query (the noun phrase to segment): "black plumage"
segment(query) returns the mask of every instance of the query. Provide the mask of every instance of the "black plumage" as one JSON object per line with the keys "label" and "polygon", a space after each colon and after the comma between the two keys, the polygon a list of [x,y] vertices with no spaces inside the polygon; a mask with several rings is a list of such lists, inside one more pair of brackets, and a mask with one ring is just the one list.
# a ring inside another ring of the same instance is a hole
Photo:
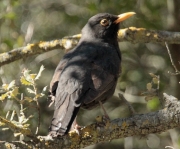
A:
{"label": "black plumage", "polygon": [[110,97],[113,95],[117,82],[119,76],[121,71],[121,55],[117,39],[117,34],[119,27],[119,23],[129,17],[135,14],[131,12],[120,15],[114,15],[106,13],[101,13],[96,15],[89,19],[89,20],[82,30],[82,36],[78,44],[75,48],[64,55],[56,69],[54,75],[50,84],[50,95],[51,99],[55,101],[55,106],[53,118],[51,123],[49,135],[55,136],[62,135],[66,134],[70,129],[72,124],[75,119],[80,107],[82,107],[86,109],[90,109],[97,106],[100,100],[103,103]]}

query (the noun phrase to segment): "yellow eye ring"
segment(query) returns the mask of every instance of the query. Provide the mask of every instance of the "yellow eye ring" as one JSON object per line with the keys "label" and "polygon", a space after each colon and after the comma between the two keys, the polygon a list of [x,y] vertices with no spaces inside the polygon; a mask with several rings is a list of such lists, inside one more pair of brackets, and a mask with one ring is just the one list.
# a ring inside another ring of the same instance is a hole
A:
{"label": "yellow eye ring", "polygon": [[109,24],[109,20],[105,19],[102,19],[100,22],[101,25],[104,26],[108,26]]}

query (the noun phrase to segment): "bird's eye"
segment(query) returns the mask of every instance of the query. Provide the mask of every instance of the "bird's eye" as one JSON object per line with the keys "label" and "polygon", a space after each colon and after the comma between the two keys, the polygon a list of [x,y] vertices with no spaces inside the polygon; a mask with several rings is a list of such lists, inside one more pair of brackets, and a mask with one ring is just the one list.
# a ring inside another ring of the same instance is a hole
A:
{"label": "bird's eye", "polygon": [[100,22],[100,23],[102,26],[106,26],[109,25],[109,21],[106,19],[102,19]]}

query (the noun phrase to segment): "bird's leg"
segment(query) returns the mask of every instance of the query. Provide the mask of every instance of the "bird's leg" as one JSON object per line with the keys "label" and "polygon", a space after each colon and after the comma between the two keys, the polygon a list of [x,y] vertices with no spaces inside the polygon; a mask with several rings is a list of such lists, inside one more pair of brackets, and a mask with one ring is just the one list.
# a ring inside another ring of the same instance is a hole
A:
{"label": "bird's leg", "polygon": [[119,98],[124,100],[128,107],[130,112],[131,112],[132,115],[135,115],[136,113],[136,112],[132,106],[126,99],[123,95],[124,94],[119,93],[118,96],[119,94]]}
{"label": "bird's leg", "polygon": [[102,108],[104,115],[102,116],[97,116],[96,119],[97,125],[100,127],[109,126],[110,120],[110,119],[101,101],[99,101],[100,107]]}
{"label": "bird's leg", "polygon": [[51,107],[52,105],[55,101],[55,96],[51,95],[48,96],[49,103],[48,107]]}
{"label": "bird's leg", "polygon": [[105,118],[109,120],[110,120],[110,119],[103,105],[101,101],[99,101],[100,106],[102,109],[104,113]]}
{"label": "bird's leg", "polygon": [[80,134],[79,131],[82,127],[83,126],[78,125],[77,120],[76,122],[76,117],[71,127],[71,130],[69,131],[74,131],[78,134]]}

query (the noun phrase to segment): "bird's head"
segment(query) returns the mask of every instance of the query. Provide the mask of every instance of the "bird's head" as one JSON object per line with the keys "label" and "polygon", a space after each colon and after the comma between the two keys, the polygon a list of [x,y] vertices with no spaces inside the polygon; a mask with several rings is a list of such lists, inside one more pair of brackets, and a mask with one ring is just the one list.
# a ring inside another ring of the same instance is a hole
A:
{"label": "bird's head", "polygon": [[106,41],[117,39],[117,34],[119,27],[120,22],[124,21],[125,20],[135,14],[134,12],[128,12],[118,15],[114,15],[107,13],[100,13],[90,18],[87,23],[82,30],[82,39],[84,36],[84,38],[88,40],[88,39],[91,40],[91,39],[95,40],[97,39]]}

